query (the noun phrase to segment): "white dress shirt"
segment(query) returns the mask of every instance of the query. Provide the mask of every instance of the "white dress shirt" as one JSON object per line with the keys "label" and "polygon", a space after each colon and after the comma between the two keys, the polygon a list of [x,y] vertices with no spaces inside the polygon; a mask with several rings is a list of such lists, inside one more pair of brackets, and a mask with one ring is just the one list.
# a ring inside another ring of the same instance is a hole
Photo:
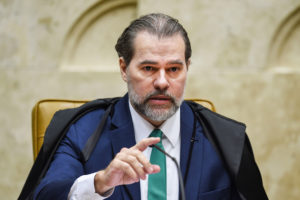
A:
{"label": "white dress shirt", "polygon": [[[175,157],[178,163],[180,162],[180,109],[178,109],[174,115],[167,120],[158,128],[163,132],[162,143],[166,152]],[[76,200],[86,200],[91,199],[98,200],[102,200],[109,197],[113,192],[113,191],[105,197],[99,195],[95,193],[94,184],[94,177],[96,173],[91,174],[78,177],[72,186],[67,199]],[[129,106],[133,124],[136,142],[137,143],[143,139],[149,137],[150,133],[156,128],[137,113],[129,102]],[[178,200],[179,190],[179,185],[178,178],[177,169],[175,164],[170,158],[166,157],[167,175],[167,200]],[[140,180],[141,200],[148,200],[148,177],[144,180]],[[150,157],[152,148],[148,147],[143,153],[148,160],[150,160]]]}

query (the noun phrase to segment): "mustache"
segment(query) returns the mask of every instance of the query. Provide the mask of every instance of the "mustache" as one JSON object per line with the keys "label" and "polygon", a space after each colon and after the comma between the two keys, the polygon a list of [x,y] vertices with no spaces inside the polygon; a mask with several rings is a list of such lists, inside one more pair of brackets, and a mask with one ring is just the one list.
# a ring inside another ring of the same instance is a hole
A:
{"label": "mustache", "polygon": [[145,103],[149,101],[153,96],[162,95],[167,97],[170,98],[171,102],[175,104],[176,102],[175,97],[166,91],[164,90],[156,90],[146,95],[144,102]]}

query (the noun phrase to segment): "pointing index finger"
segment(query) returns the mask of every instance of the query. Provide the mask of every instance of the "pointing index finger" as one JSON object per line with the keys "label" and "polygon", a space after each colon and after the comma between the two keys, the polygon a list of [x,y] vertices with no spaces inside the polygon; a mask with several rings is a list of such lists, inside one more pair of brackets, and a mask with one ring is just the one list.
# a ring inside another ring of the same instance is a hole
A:
{"label": "pointing index finger", "polygon": [[148,137],[150,138],[146,138],[142,140],[134,146],[131,148],[139,150],[139,151],[143,151],[149,146],[157,143],[161,140],[160,139],[159,137]]}

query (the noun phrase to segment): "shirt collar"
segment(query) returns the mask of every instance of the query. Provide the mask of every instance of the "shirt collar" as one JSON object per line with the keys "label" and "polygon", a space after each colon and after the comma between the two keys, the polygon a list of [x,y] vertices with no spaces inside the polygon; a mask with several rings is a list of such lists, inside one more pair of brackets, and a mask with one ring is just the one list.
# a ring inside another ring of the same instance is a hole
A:
{"label": "shirt collar", "polygon": [[[155,127],[141,116],[133,107],[129,100],[129,106],[132,119],[136,141],[137,142],[141,141],[143,138],[147,138],[153,130]],[[162,124],[159,128],[164,134],[165,137],[169,140],[173,147],[174,147],[177,142],[178,142],[180,133],[180,108],[179,108],[174,115],[173,115]]]}

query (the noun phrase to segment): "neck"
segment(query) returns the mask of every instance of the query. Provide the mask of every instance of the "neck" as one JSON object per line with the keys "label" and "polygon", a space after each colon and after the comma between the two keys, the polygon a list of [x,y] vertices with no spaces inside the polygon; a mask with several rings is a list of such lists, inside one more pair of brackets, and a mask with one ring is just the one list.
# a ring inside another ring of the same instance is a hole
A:
{"label": "neck", "polygon": [[164,122],[165,121],[159,121],[161,122],[155,121],[153,121],[143,116],[144,120],[145,119],[155,127],[157,128],[161,126]]}

